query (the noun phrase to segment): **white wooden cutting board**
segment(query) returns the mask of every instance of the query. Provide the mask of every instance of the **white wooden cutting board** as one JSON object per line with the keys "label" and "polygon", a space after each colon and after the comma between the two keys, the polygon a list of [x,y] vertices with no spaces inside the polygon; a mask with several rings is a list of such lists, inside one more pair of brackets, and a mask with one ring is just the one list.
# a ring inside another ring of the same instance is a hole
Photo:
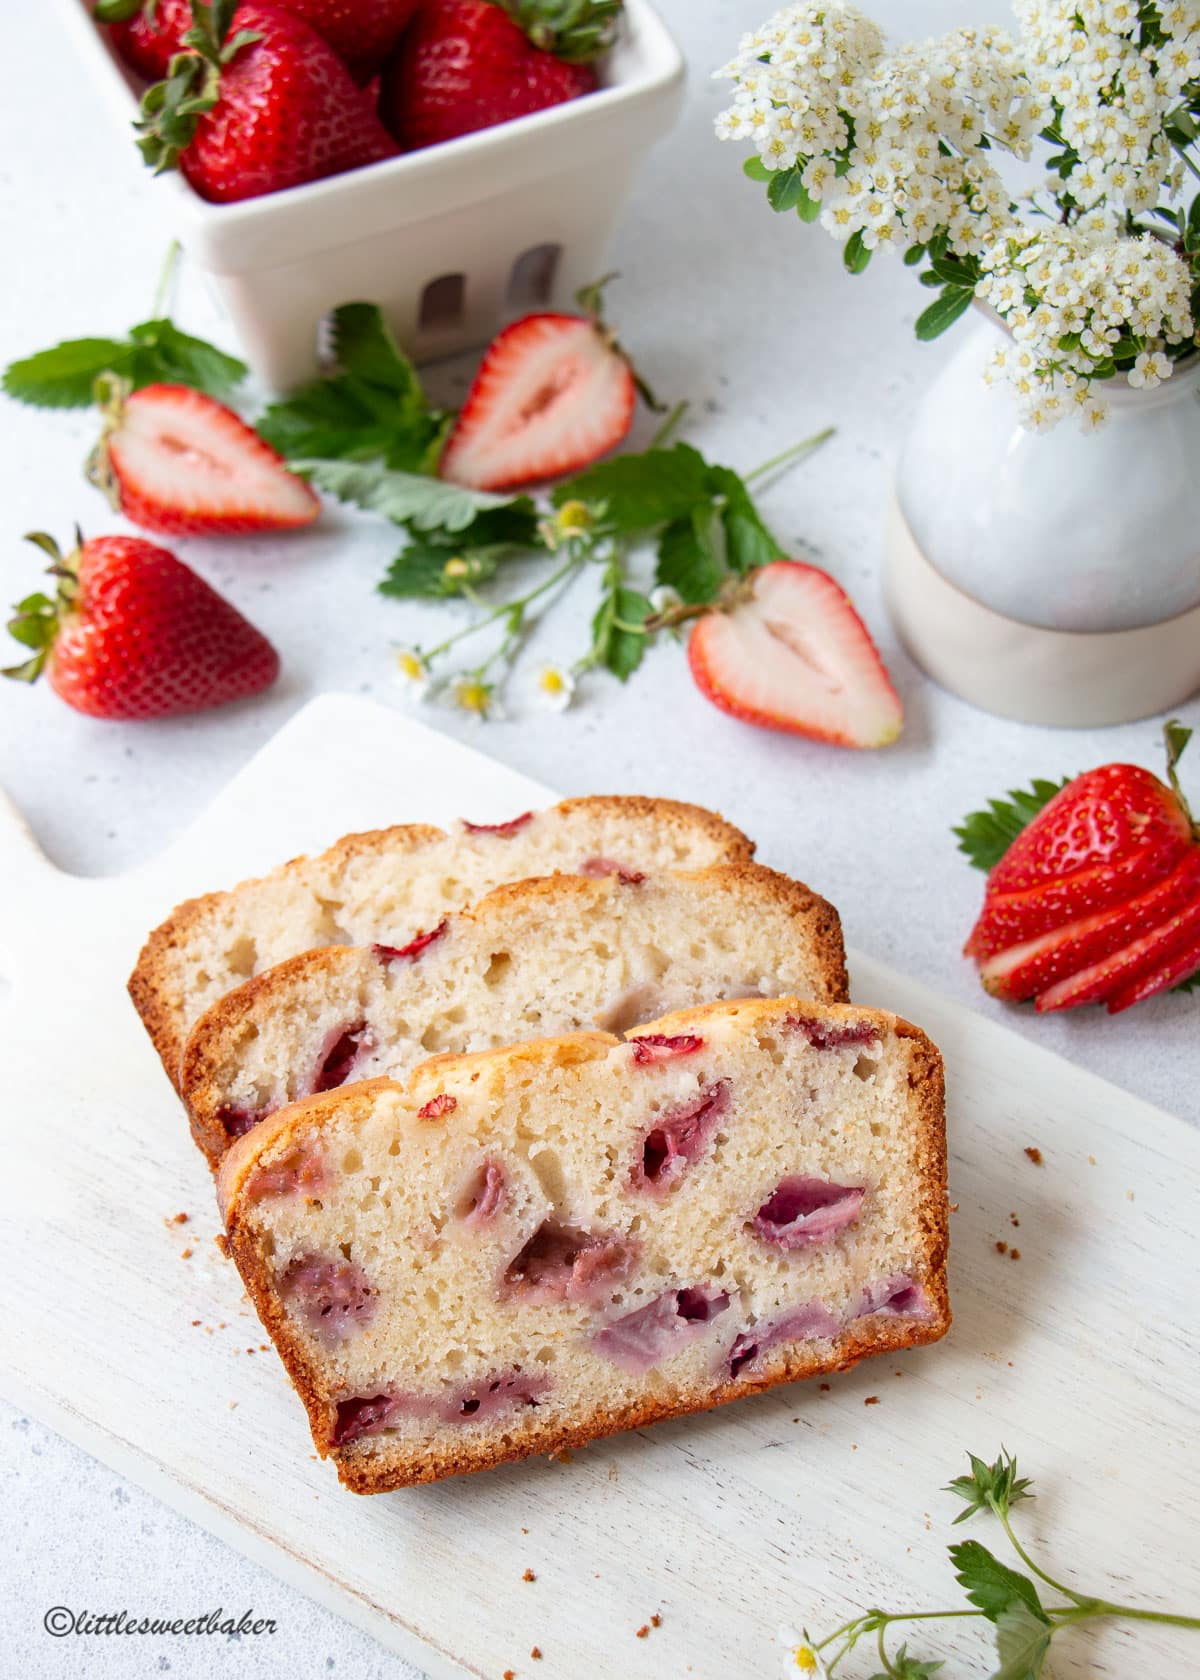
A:
{"label": "white wooden cutting board", "polygon": [[[823,1391],[811,1383],[596,1445],[565,1463],[544,1461],[369,1500],[348,1494],[313,1456],[302,1410],[262,1337],[231,1268],[213,1248],[216,1217],[210,1180],[123,989],[142,936],[181,896],[230,882],[351,829],[401,821],[496,820],[553,798],[549,791],[381,707],[350,697],[325,697],[301,712],[166,855],[119,879],[65,878],[41,858],[13,809],[0,803],[0,1086],[5,1134],[0,1269],[7,1285],[1,1362],[10,1399],[436,1675],[537,1676],[542,1680],[723,1680],[780,1673],[779,1623],[831,1627],[856,1606],[960,1603],[943,1555],[955,1502],[937,1491],[960,1467],[961,1452],[1014,1448],[1043,1493],[1029,1524],[1076,1583],[1120,1594],[1141,1584],[1177,1609],[1200,1611],[1197,1547],[1200,1471],[1194,1427],[1200,1334],[1195,1235],[1200,1196],[1200,1137],[1184,1124],[871,961],[851,959],[856,997],[910,1015],[942,1045],[949,1073],[955,1329],[941,1346],[860,1367]],[[1132,1671],[1155,1680],[1200,1668],[1200,1638],[1141,1627],[1135,1669],[1121,1667],[1130,1637],[1115,1630],[1062,1642],[1056,1677]],[[976,1651],[949,1672],[985,1673],[980,1644],[914,1641],[927,1654]],[[819,833],[813,833],[813,884],[820,887]],[[1019,1262],[996,1253],[998,1239],[1020,1247]],[[653,1612],[663,1621],[646,1639],[634,1637]]]}

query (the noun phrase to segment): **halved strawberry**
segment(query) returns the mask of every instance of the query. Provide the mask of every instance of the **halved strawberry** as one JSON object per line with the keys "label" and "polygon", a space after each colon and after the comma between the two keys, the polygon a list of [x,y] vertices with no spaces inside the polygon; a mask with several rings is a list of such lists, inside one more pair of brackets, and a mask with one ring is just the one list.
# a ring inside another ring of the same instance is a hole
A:
{"label": "halved strawberry", "polygon": [[754,724],[853,747],[866,748],[888,745],[900,734],[903,718],[901,704],[873,642],[846,593],[828,574],[807,563],[782,559],[751,573],[729,607],[702,616],[691,633],[687,655],[694,679],[703,694],[723,711]]}
{"label": "halved strawberry", "polygon": [[607,328],[596,317],[538,313],[507,326],[490,345],[443,452],[438,471],[444,480],[481,490],[508,490],[580,470],[621,443],[631,428],[638,387],[632,367]]}
{"label": "halved strawberry", "polygon": [[88,479],[104,491],[113,507],[144,529],[163,534],[232,535],[308,526],[319,515],[320,502],[308,484],[289,471],[280,456],[231,410],[202,392],[182,385],[151,385],[131,394],[125,381],[108,381],[103,409],[105,429],[88,463]]}
{"label": "halved strawberry", "polygon": [[985,989],[994,996],[1022,1001],[1126,948],[1149,928],[1154,928],[1186,908],[1200,896],[1200,847],[1191,847],[1176,870],[1165,881],[1107,911],[1067,923],[1032,940],[1014,944],[979,963],[980,976]]}
{"label": "halved strawberry", "polygon": [[[1166,974],[1175,965],[1175,959],[1184,957],[1193,950],[1200,938],[1200,898],[1188,907],[1129,943],[1124,948],[1051,987],[1036,998],[1037,1012],[1049,1012],[1105,1001],[1111,996],[1122,996],[1131,991],[1138,991],[1141,998],[1151,995],[1151,991],[1140,991],[1136,983],[1155,974]],[[1192,970],[1186,967],[1176,978],[1185,978]],[[1131,996],[1123,1008],[1140,999]],[[1174,984],[1172,980],[1164,978],[1160,984]]]}

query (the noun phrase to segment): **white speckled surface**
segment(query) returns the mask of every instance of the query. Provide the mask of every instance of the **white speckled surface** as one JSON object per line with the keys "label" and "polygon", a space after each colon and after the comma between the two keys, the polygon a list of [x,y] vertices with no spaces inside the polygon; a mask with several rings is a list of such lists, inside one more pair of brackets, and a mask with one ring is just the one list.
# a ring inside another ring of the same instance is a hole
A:
{"label": "white speckled surface", "polygon": [[[876,571],[889,468],[915,397],[945,351],[916,347],[910,330],[921,292],[896,266],[880,264],[854,283],[842,277],[838,252],[821,234],[772,215],[739,174],[736,153],[708,139],[719,91],[706,72],[767,6],[759,0],[659,0],[693,67],[688,109],[679,132],[650,159],[614,257],[624,276],[609,305],[654,386],[693,401],[691,437],[715,457],[745,468],[830,421],[840,434],[817,459],[771,491],[763,506],[781,535],[828,566],[851,590],[878,637],[905,701],[909,723],[900,745],[879,756],[853,755],[748,730],[722,717],[696,696],[680,653],[663,647],[625,690],[599,678],[579,709],[561,718],[525,711],[471,742],[565,792],[648,790],[717,804],[760,840],[764,861],[800,872],[840,905],[849,942],[992,1014],[1170,1110],[1197,1119],[1196,1003],[1169,998],[1112,1022],[1090,1013],[1047,1023],[987,1002],[957,951],[979,899],[979,880],[956,854],[949,824],[1004,787],[1125,756],[1157,764],[1156,723],[1077,735],[1028,728],[980,716],[927,684],[899,653],[882,618]],[[4,1663],[21,1675],[262,1675],[390,1677],[412,1673],[365,1638],[39,1427],[6,1410],[0,1422],[0,1464],[10,1548]],[[227,545],[191,541],[179,550],[272,635],[286,669],[275,693],[253,704],[176,723],[130,728],[88,722],[44,694],[6,685],[0,696],[0,776],[54,860],[78,872],[111,872],[159,849],[307,697],[342,688],[395,699],[388,644],[426,633],[419,610],[380,601],[371,590],[393,546],[387,530],[334,511],[304,540]],[[120,329],[147,313],[163,246],[152,186],[139,175],[105,111],[79,87],[53,116],[44,89],[70,85],[74,63],[54,64],[54,41],[30,26],[11,41],[7,99],[0,106],[0,221],[6,254],[0,361],[66,336]],[[78,471],[93,425],[82,415],[45,416],[3,405],[5,601],[35,586],[40,560],[15,539],[26,529],[114,528]],[[178,1614],[220,1606],[275,1617],[279,1632],[259,1640],[51,1640],[40,1628],[44,1610],[60,1604]],[[914,34],[1000,13],[976,0],[880,0],[874,10]],[[534,650],[569,657],[581,646],[591,603],[581,591]],[[177,312],[189,329],[223,335],[205,297],[185,279]],[[445,366],[432,379],[448,398],[461,388],[464,369]],[[450,731],[472,730],[447,713],[429,717]]]}

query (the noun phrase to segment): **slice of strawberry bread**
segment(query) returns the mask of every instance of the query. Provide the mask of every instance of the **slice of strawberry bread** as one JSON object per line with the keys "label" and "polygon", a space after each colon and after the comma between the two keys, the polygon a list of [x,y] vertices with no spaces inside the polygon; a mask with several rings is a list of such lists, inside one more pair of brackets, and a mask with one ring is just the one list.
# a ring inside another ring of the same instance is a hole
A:
{"label": "slice of strawberry bread", "polygon": [[231,1255],[307,1409],[317,1450],[334,1458],[342,1482],[359,1493],[388,1490],[568,1447],[941,1337],[949,1326],[943,1082],[940,1054],[918,1029],[888,1013],[788,999],[719,1003],[660,1019],[626,1043],[596,1032],[424,1062],[406,1087],[385,1079],[314,1097],[279,1112],[228,1152],[218,1178]]}
{"label": "slice of strawberry bread", "polygon": [[180,1062],[190,1025],[223,994],[268,967],[314,947],[380,941],[404,946],[420,930],[435,927],[446,913],[471,903],[502,882],[555,873],[639,873],[751,860],[755,848],[745,835],[706,809],[673,801],[636,797],[597,797],[569,800],[541,813],[524,813],[496,826],[461,822],[451,835],[431,826],[409,825],[347,836],[319,856],[297,858],[267,876],[181,904],[148,938],[129,982],[130,995],[173,1084],[178,1085]]}
{"label": "slice of strawberry bread", "polygon": [[382,1075],[403,1079],[430,1053],[477,1051],[594,1026],[618,1033],[667,1010],[730,997],[799,994],[825,1002],[845,999],[846,976],[839,918],[835,909],[798,882],[746,862],[652,876],[558,877],[503,885],[468,911],[447,918],[406,946],[329,947],[297,956],[227,994],[200,1019],[184,1053],[180,1085],[197,1142],[214,1167],[230,1143],[282,1105],[320,1091]]}

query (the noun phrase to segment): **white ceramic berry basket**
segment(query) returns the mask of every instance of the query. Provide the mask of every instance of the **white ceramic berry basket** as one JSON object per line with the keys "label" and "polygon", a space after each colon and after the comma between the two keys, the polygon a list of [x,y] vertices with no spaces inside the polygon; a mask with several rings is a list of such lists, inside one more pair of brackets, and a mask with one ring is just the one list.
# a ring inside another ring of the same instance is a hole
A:
{"label": "white ceramic berry basket", "polygon": [[[277,392],[297,386],[316,373],[321,322],[336,304],[363,299],[380,304],[409,353],[422,362],[487,341],[505,321],[534,308],[570,307],[576,291],[602,273],[607,245],[644,151],[672,125],[681,103],[684,73],[682,55],[647,0],[627,0],[623,33],[601,69],[602,86],[591,95],[470,136],[333,178],[239,204],[215,205],[202,201],[179,175],[146,180],[146,191],[158,194],[171,231],[215,284],[255,374]],[[84,0],[52,0],[120,120],[127,125],[136,115],[140,84],[119,63]],[[143,167],[130,137],[131,167]]]}

